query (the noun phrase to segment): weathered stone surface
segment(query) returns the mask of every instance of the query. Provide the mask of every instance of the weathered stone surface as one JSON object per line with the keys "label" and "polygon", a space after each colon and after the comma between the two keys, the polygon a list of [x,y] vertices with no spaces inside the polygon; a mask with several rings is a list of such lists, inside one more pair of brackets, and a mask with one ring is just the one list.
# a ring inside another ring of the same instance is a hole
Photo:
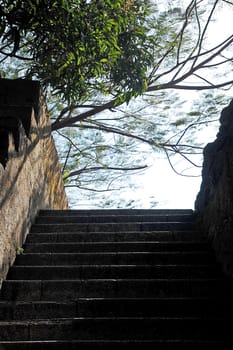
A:
{"label": "weathered stone surface", "polygon": [[[0,164],[0,281],[4,278],[8,270],[9,265],[11,265],[15,258],[17,247],[21,247],[32,223],[35,217],[40,209],[67,209],[68,205],[63,183],[57,154],[53,139],[51,135],[49,118],[45,104],[40,102],[40,107],[36,107],[36,103],[40,89],[38,84],[22,81],[21,91],[20,89],[20,81],[16,80],[16,88],[12,81],[0,81],[0,109],[5,109],[5,104],[11,102],[11,113],[17,113],[17,110],[23,110],[22,105],[31,103],[31,115],[26,117],[31,119],[24,124],[30,125],[30,133],[26,134],[22,123],[19,124],[19,144],[16,148],[11,134],[9,137],[8,159],[5,169]],[[4,98],[4,86],[6,89],[5,93],[12,87],[14,92],[20,94],[15,96],[15,102],[12,92]],[[38,116],[36,121],[34,109],[37,109]],[[36,96],[30,93],[33,92]]]}
{"label": "weathered stone surface", "polygon": [[215,141],[207,145],[204,152],[203,174],[202,172],[203,179],[201,187],[195,203],[195,208],[198,215],[200,224],[208,235],[216,252],[218,258],[222,265],[224,270],[229,276],[233,276],[233,100],[230,105],[222,110],[220,121],[220,125],[219,132]]}

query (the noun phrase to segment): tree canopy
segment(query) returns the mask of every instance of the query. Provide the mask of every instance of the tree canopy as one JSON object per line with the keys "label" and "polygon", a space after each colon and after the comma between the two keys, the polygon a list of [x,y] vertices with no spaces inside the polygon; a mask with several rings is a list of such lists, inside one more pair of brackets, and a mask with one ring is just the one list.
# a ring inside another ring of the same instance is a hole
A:
{"label": "tree canopy", "polygon": [[154,38],[149,33],[150,28],[146,23],[146,18],[149,13],[148,1],[117,0],[111,1],[96,0],[92,1],[78,0],[31,0],[1,1],[1,18],[0,31],[2,42],[1,52],[3,56],[19,58],[27,61],[27,70],[24,74],[28,77],[36,77],[68,102],[79,102],[85,100],[95,93],[114,94],[122,101],[145,91],[147,78],[147,67],[152,64],[153,56],[153,46]]}
{"label": "tree canopy", "polygon": [[[2,77],[40,79],[46,91],[52,120],[52,130],[58,132],[67,142],[60,149],[65,179],[69,185],[83,187],[83,174],[88,184],[98,182],[92,173],[103,171],[98,178],[101,184],[113,178],[109,174],[116,171],[133,170],[144,168],[142,145],[164,150],[170,162],[170,153],[178,153],[192,163],[192,153],[200,153],[202,145],[195,141],[193,136],[185,139],[187,131],[199,130],[200,126],[205,125],[212,116],[216,117],[217,105],[223,103],[223,93],[213,93],[221,88],[230,89],[233,83],[232,56],[233,34],[229,32],[225,34],[213,36],[214,25],[222,8],[233,11],[232,2],[223,0],[191,0],[162,2],[154,0],[70,0],[0,0],[0,72]],[[189,106],[190,110],[185,115],[179,107],[187,102],[178,99],[177,91],[199,91],[205,93],[204,98],[200,104]],[[218,23],[219,29],[224,23]],[[102,175],[108,169],[108,175]]]}

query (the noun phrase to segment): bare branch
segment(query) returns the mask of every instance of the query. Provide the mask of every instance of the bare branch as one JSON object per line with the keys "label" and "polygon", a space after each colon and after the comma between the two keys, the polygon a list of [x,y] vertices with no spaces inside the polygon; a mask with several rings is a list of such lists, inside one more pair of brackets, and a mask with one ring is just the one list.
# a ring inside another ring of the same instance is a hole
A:
{"label": "bare branch", "polygon": [[[186,144],[170,144],[166,142],[164,143],[163,143],[160,145],[168,150],[174,151],[174,147],[180,146],[178,147],[186,149],[191,149],[203,151],[203,147],[197,146]],[[193,152],[182,151],[183,154],[193,154]],[[198,153],[195,152],[195,154],[202,154],[202,152]]]}
{"label": "bare branch", "polygon": [[[219,66],[227,63],[231,63],[233,61],[233,57],[229,57],[231,58],[224,58],[226,59],[217,63],[209,64],[204,66],[204,68],[211,68]],[[225,56],[221,55],[219,56],[223,57]]]}
{"label": "bare branch", "polygon": [[99,190],[92,188],[85,187],[77,184],[72,184],[70,185],[65,185],[65,188],[78,188],[82,190],[85,190],[93,192],[101,193],[105,192],[109,192],[119,190],[119,188],[103,189]]}
{"label": "bare branch", "polygon": [[[150,144],[150,141],[140,136],[132,134],[126,131],[119,128],[114,127],[110,126],[94,121],[88,121],[92,124],[86,124],[88,125],[82,124],[81,128],[82,127],[83,128],[91,129],[95,129],[107,132],[121,135],[127,137],[131,138]],[[79,127],[81,126],[77,125],[72,125],[69,127]]]}
{"label": "bare branch", "polygon": [[214,13],[217,5],[219,1],[220,0],[215,0],[215,1],[214,5],[213,5],[210,13],[206,22],[199,41],[199,46],[198,51],[196,57],[193,62],[192,66],[192,70],[194,68],[202,49],[202,45],[205,37],[206,32]]}
{"label": "bare branch", "polygon": [[165,150],[167,149],[164,150],[168,161],[170,166],[171,166],[172,169],[177,175],[185,177],[200,177],[200,175],[187,175],[177,171],[173,165],[171,161],[170,157],[167,151]]}
{"label": "bare branch", "polygon": [[65,180],[71,177],[77,176],[84,173],[89,173],[94,171],[95,172],[100,170],[103,171],[113,170],[116,171],[133,171],[146,169],[149,166],[145,165],[144,166],[132,167],[113,167],[105,166],[107,167],[101,166],[97,167],[85,167],[81,169],[74,171],[70,172],[69,174],[64,177]]}
{"label": "bare branch", "polygon": [[227,0],[224,0],[222,1],[233,6],[233,3],[232,2]]}
{"label": "bare branch", "polygon": [[[175,144],[177,146],[183,147],[185,146],[180,144],[180,143],[183,138],[189,129],[190,129],[198,125],[207,124],[209,124],[211,122],[215,122],[218,120],[216,119],[214,120],[207,120],[203,121],[197,120],[197,121],[190,124],[188,126],[178,133],[169,138],[165,144],[166,144],[170,141],[176,137],[180,134],[181,134]],[[196,147],[194,148],[201,149],[203,148]]]}
{"label": "bare branch", "polygon": [[168,89],[185,90],[201,91],[202,90],[216,89],[231,85],[233,84],[233,80],[229,80],[231,81],[224,82],[222,83],[209,86],[189,85],[178,85],[171,83],[164,84],[159,86],[152,86],[148,88],[148,91],[155,91]]}
{"label": "bare branch", "polygon": [[[151,80],[153,76],[155,76],[156,73],[161,66],[164,61],[169,55],[175,47],[178,39],[180,37],[179,43],[178,46],[178,53],[179,51],[182,43],[182,40],[185,28],[187,27],[188,21],[190,14],[191,13],[194,6],[195,6],[196,0],[192,0],[188,6],[187,7],[185,13],[185,20],[183,25],[180,31],[172,42],[170,46],[167,51],[166,51],[158,62],[157,62],[155,67],[153,68],[148,80],[149,82],[149,84],[151,84],[158,80],[161,76],[161,74],[157,75],[155,80]],[[176,66],[179,66],[179,61],[178,57],[177,57],[177,62]],[[179,53],[177,55],[177,56],[180,54]]]}
{"label": "bare branch", "polygon": [[210,81],[196,73],[193,74],[193,75],[200,79],[201,80],[202,80],[211,86],[214,87],[214,84],[210,82]]}
{"label": "bare branch", "polygon": [[72,147],[72,144],[70,143],[68,151],[66,155],[66,157],[62,170],[62,175],[64,173],[65,169],[66,166],[69,158]]}
{"label": "bare branch", "polygon": [[[233,35],[231,35],[219,44],[206,51],[200,53],[195,55],[194,56],[190,55],[183,61],[178,64],[176,64],[166,71],[163,72],[156,76],[154,80],[151,80],[150,85],[151,87],[157,81],[163,77],[163,78],[168,75],[175,71],[175,75],[174,76],[170,81],[170,83],[172,83],[176,84],[184,80],[189,77],[196,71],[203,68],[206,68],[208,63],[218,56],[221,56],[223,51],[230,46],[233,42]],[[181,71],[187,63],[191,62],[194,60],[196,61],[204,56],[205,60],[199,63],[196,67],[192,67],[182,76],[178,79],[177,76],[177,70],[180,74]],[[215,66],[214,63],[213,66]]]}
{"label": "bare branch", "polygon": [[77,146],[72,140],[71,138],[58,131],[56,131],[59,135],[66,139],[74,148],[80,152],[82,151],[77,147]]}
{"label": "bare branch", "polygon": [[[180,70],[182,70],[187,61],[190,59],[198,46],[200,35],[201,37],[201,28],[199,19],[197,11],[197,7],[196,0],[195,0],[191,2],[187,8],[185,14],[185,20],[181,30],[178,36],[180,36],[180,38],[177,50],[177,67],[180,66],[180,68],[176,74],[173,78],[173,81],[177,75],[178,75]],[[182,46],[183,38],[186,27],[187,27],[189,18],[194,8],[195,12],[195,16],[197,20],[198,26],[198,37],[197,44],[195,45],[188,58],[180,65],[180,60],[179,62],[180,57],[180,53]]]}
{"label": "bare branch", "polygon": [[[201,166],[200,166],[195,163],[189,158],[185,155],[185,153],[180,150],[177,146],[173,146],[172,148],[172,152],[176,154],[178,154],[187,161],[193,166],[196,167],[201,168]],[[166,147],[165,150],[167,151]]]}

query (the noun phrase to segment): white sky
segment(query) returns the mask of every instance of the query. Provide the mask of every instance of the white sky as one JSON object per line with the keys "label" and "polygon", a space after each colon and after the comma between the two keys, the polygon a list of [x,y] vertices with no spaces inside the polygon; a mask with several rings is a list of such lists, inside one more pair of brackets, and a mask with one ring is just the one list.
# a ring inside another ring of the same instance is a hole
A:
{"label": "white sky", "polygon": [[[154,162],[154,165],[142,176],[138,178],[138,181],[141,181],[141,189],[137,191],[137,195],[135,192],[135,197],[142,198],[143,207],[150,207],[150,198],[153,196],[158,203],[155,208],[193,208],[195,199],[200,187],[201,177],[191,178],[180,176],[174,173],[166,159],[157,158]],[[134,194],[128,194],[129,198]]]}

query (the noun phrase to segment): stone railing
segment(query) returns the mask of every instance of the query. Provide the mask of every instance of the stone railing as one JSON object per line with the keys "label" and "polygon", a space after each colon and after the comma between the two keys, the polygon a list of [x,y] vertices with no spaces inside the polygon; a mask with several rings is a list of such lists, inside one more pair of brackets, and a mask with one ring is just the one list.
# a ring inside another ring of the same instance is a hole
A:
{"label": "stone railing", "polygon": [[67,209],[68,205],[54,141],[51,135],[50,121],[43,98],[41,93],[40,84],[37,82],[22,80],[4,80],[0,79],[0,86],[0,204],[0,282],[5,277],[9,267],[14,261],[17,251],[22,245],[39,210],[48,208],[53,209]]}

